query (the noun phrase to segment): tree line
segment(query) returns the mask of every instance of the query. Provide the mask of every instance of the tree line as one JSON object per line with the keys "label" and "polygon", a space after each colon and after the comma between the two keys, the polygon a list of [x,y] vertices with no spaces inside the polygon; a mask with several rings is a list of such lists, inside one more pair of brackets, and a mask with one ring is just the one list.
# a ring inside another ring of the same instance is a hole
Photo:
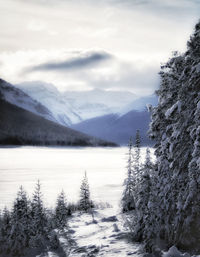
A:
{"label": "tree line", "polygon": [[58,231],[60,231],[66,235],[68,234],[68,219],[74,211],[89,212],[94,206],[94,205],[90,198],[90,191],[86,171],[80,187],[80,199],[77,204],[71,204],[67,202],[63,189],[59,195],[58,195],[55,208],[51,210],[47,209],[44,205],[40,182],[38,181],[35,187],[35,190],[31,200],[22,186],[20,188],[15,199],[11,210],[4,208],[0,216],[0,253],[4,256],[23,256],[30,250],[37,255],[47,249],[55,250],[60,248],[60,243],[58,237]]}
{"label": "tree line", "polygon": [[171,58],[166,63],[161,66],[160,77],[160,87],[156,92],[159,98],[158,106],[151,108],[151,113],[150,136],[155,142],[155,150],[156,162],[153,166],[149,161],[148,154],[144,166],[140,166],[139,160],[140,152],[136,136],[135,152],[132,159],[132,142],[129,143],[128,175],[126,180],[122,204],[124,211],[130,211],[128,222],[131,233],[138,241],[143,241],[147,251],[159,256],[163,248],[168,248],[174,245],[180,249],[187,250],[193,254],[200,252],[200,22],[198,22],[192,35],[187,44],[187,51],[182,54],[174,52]]}

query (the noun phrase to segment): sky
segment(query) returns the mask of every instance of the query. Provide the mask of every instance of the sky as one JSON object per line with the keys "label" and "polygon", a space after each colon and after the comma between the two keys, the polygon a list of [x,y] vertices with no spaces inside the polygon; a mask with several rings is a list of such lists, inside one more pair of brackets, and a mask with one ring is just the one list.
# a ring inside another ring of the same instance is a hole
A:
{"label": "sky", "polygon": [[182,52],[186,50],[186,43],[193,31],[194,26],[200,17],[200,0],[5,0],[0,0],[0,77],[14,84],[30,81],[41,81],[54,84],[61,91],[81,91],[97,89],[113,91],[129,91],[139,96],[152,94],[158,88],[159,82],[158,74],[161,63],[165,63],[174,51]]}

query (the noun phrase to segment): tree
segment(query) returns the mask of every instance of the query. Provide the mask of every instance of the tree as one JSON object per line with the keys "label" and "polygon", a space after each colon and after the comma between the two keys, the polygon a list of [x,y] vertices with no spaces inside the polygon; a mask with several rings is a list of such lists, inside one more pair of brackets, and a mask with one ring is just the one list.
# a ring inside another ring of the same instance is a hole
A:
{"label": "tree", "polygon": [[93,204],[90,198],[90,193],[88,180],[87,175],[86,171],[83,179],[82,182],[80,189],[80,209],[86,212],[88,212],[93,206]]}
{"label": "tree", "polygon": [[57,202],[55,210],[55,219],[56,227],[63,230],[63,229],[67,227],[67,221],[69,213],[68,206],[67,208],[67,203],[64,191],[62,189],[62,191],[58,197],[57,200]]}
{"label": "tree", "polygon": [[141,143],[140,134],[139,130],[137,130],[135,138],[134,152],[133,155],[133,175],[135,179],[135,184],[136,184],[138,177],[139,179],[140,170],[141,166],[140,165],[140,145]]}
{"label": "tree", "polygon": [[42,198],[41,187],[40,181],[38,179],[38,182],[37,182],[31,203],[31,216],[32,220],[31,227],[31,243],[33,247],[36,247],[43,246],[45,240],[46,240],[48,233],[48,226],[47,217]]}
{"label": "tree", "polygon": [[14,203],[13,210],[11,216],[11,229],[7,244],[12,254],[17,255],[23,255],[25,250],[29,245],[30,233],[29,235],[30,223],[30,207],[29,202],[27,198],[27,195],[22,186],[21,186],[19,191],[18,192],[17,197]]}
{"label": "tree", "polygon": [[[162,65],[160,75],[161,78],[160,87],[157,93],[159,100],[158,106],[152,109],[152,121],[150,131],[151,137],[156,140],[155,149],[155,153],[157,160],[154,170],[151,176],[152,184],[148,204],[149,208],[145,228],[142,228],[143,238],[145,238],[149,249],[152,248],[149,242],[153,239],[155,245],[157,240],[163,239],[169,247],[175,244],[180,248],[197,250],[200,251],[200,225],[200,218],[199,214],[200,210],[200,163],[199,159],[200,149],[200,105],[199,101],[200,97],[199,87],[200,83],[200,22],[195,26],[195,31],[188,43],[188,48],[185,54],[172,53],[173,55],[166,64]],[[155,231],[151,234],[147,231]]]}
{"label": "tree", "polygon": [[152,188],[151,173],[152,175],[153,164],[151,160],[150,151],[148,147],[146,150],[146,156],[144,165],[141,167],[140,172],[137,183],[137,191],[135,192],[137,195],[136,209],[137,211],[137,220],[135,230],[135,237],[138,241],[142,241],[145,239],[143,235],[144,235],[144,232],[143,232],[146,228],[146,223],[149,218],[149,206],[148,206],[150,199],[150,193]]}
{"label": "tree", "polygon": [[134,189],[133,185],[134,185],[133,179],[134,181],[133,174],[133,156],[132,149],[133,147],[132,138],[130,138],[128,146],[129,150],[128,151],[127,170],[127,177],[124,182],[124,189],[122,199],[122,211],[124,212],[132,210],[136,209],[135,208],[134,193]]}
{"label": "tree", "polygon": [[0,231],[0,253],[8,253],[10,251],[8,242],[11,230],[11,215],[8,209],[6,208],[5,207],[1,216]]}

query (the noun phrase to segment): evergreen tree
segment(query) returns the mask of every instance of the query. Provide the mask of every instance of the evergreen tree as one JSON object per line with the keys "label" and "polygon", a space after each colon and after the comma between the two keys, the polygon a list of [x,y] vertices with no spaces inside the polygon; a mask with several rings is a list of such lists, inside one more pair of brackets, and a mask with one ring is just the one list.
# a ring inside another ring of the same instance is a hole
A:
{"label": "evergreen tree", "polygon": [[133,175],[135,179],[135,183],[136,183],[138,178],[139,178],[140,170],[141,166],[140,168],[140,146],[141,142],[139,129],[138,131],[137,129],[135,140],[134,150],[133,157]]}
{"label": "evergreen tree", "polygon": [[80,209],[86,212],[88,212],[93,206],[93,204],[90,198],[90,193],[88,180],[87,175],[86,171],[83,179],[82,182],[80,189]]}
{"label": "evergreen tree", "polygon": [[38,179],[38,182],[37,182],[31,203],[31,214],[32,218],[31,231],[31,245],[34,247],[43,247],[48,234],[48,227],[46,211],[44,207],[43,200],[42,201],[41,185]]}
{"label": "evergreen tree", "polygon": [[133,156],[132,149],[133,147],[132,138],[130,138],[128,146],[129,150],[128,151],[127,170],[127,177],[124,182],[124,189],[122,199],[122,208],[123,212],[129,211],[135,209],[134,193],[134,189],[133,185],[134,185],[133,179],[134,181],[133,174]]}
{"label": "evergreen tree", "polygon": [[30,225],[30,208],[26,193],[23,189],[23,187],[21,186],[16,199],[14,203],[13,209],[11,217],[11,229],[8,242],[9,248],[12,254],[20,256],[24,254],[24,252],[25,248],[29,246],[29,241],[30,237],[29,233]]}
{"label": "evergreen tree", "polygon": [[9,243],[9,239],[11,231],[11,215],[7,208],[4,208],[3,212],[1,216],[0,233],[0,253],[9,253],[10,251]]}
{"label": "evergreen tree", "polygon": [[63,229],[67,227],[67,221],[69,213],[68,206],[67,208],[67,203],[64,191],[62,191],[58,197],[57,200],[57,202],[55,210],[55,219],[56,227],[60,229]]}
{"label": "evergreen tree", "polygon": [[153,164],[151,160],[150,151],[148,147],[146,150],[146,156],[144,165],[141,167],[140,172],[138,179],[137,190],[135,193],[137,196],[136,208],[137,212],[137,221],[135,227],[135,236],[134,236],[138,241],[142,241],[146,238],[143,237],[143,231],[145,230],[146,222],[148,218],[149,210],[148,204],[150,199],[150,193],[152,188],[151,175],[153,167]]}
{"label": "evergreen tree", "polygon": [[[148,249],[152,248],[152,238],[155,243],[162,238],[169,247],[174,244],[182,248],[195,249],[200,251],[200,225],[200,203],[200,163],[199,159],[200,149],[200,93],[199,89],[200,77],[200,22],[195,26],[195,31],[188,43],[187,53],[179,55],[176,51],[166,64],[162,65],[160,74],[161,78],[160,87],[157,93],[159,100],[158,106],[152,109],[152,120],[150,134],[152,138],[156,140],[155,153],[157,160],[154,170],[151,175],[151,183],[148,204],[148,213],[145,225],[141,224],[142,237],[146,239]],[[141,200],[145,196],[140,196]]]}
{"label": "evergreen tree", "polygon": [[139,181],[141,173],[141,169],[142,167],[140,161],[141,163],[140,148],[141,141],[140,137],[140,133],[139,130],[137,130],[135,138],[135,142],[133,156],[132,174],[133,180],[133,192],[135,204],[138,200],[138,193],[137,195],[138,189]]}

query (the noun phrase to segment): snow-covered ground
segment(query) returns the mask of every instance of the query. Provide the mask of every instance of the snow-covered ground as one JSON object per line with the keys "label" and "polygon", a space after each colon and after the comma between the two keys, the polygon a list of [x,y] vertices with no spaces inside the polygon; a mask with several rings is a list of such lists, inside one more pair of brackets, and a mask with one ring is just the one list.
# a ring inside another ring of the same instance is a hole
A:
{"label": "snow-covered ground", "polygon": [[[64,236],[63,237],[62,232],[59,237],[60,243],[62,247],[62,252],[66,253],[66,256],[73,257],[94,257],[98,256],[107,257],[126,257],[124,256],[143,257],[142,245],[135,243],[131,242],[127,232],[123,225],[123,222],[121,214],[116,212],[116,208],[110,207],[112,208],[99,209],[92,212],[94,213],[83,213],[77,212],[69,219],[68,223],[69,227],[68,230],[70,235]],[[61,257],[57,250],[53,251],[53,250],[38,256],[39,257]],[[70,240],[72,243],[68,244]]]}
{"label": "snow-covered ground", "polygon": [[[65,237],[59,237],[64,250],[66,245],[67,256],[74,257],[83,256],[105,256],[110,257],[115,256],[119,257],[128,256],[140,256],[140,245],[134,244],[128,240],[128,233],[124,230],[119,204],[123,187],[123,182],[126,176],[127,154],[127,147],[115,148],[89,148],[25,147],[17,148],[0,148],[0,207],[1,209],[6,205],[10,208],[18,190],[21,184],[31,197],[37,179],[40,179],[45,203],[49,207],[54,206],[58,194],[63,188],[67,196],[68,202],[79,200],[80,186],[85,170],[87,171],[91,193],[91,197],[93,201],[98,202],[108,203],[113,207],[95,210],[94,215],[75,213],[69,220],[69,228],[71,232],[71,238],[75,243],[70,250],[70,255],[68,252],[67,241]],[[48,252],[45,257],[57,257],[62,256],[55,252]],[[142,155],[144,159],[145,148],[142,148]]]}
{"label": "snow-covered ground", "polygon": [[[50,207],[55,204],[57,196],[63,188],[69,202],[79,200],[80,186],[85,170],[87,172],[91,193],[91,197],[94,201],[101,202],[101,201],[110,203],[113,207],[118,207],[122,191],[122,185],[126,176],[127,154],[127,147],[113,148],[69,148],[47,147],[20,147],[16,148],[0,148],[0,209],[4,208],[4,206],[11,207],[13,201],[21,184],[31,197],[36,183],[39,178],[42,186],[43,197],[46,205]],[[142,151],[142,155],[144,155],[145,150],[143,147]]]}
{"label": "snow-covered ground", "polygon": [[116,208],[107,208],[102,210],[95,212],[93,218],[91,214],[75,215],[69,222],[71,230],[75,232],[72,234],[72,238],[76,241],[77,245],[71,250],[70,257],[87,256],[110,256],[108,257],[116,256],[120,257],[127,256],[140,256],[140,245],[134,244],[128,240],[127,231],[124,229],[121,215],[116,213]]}

